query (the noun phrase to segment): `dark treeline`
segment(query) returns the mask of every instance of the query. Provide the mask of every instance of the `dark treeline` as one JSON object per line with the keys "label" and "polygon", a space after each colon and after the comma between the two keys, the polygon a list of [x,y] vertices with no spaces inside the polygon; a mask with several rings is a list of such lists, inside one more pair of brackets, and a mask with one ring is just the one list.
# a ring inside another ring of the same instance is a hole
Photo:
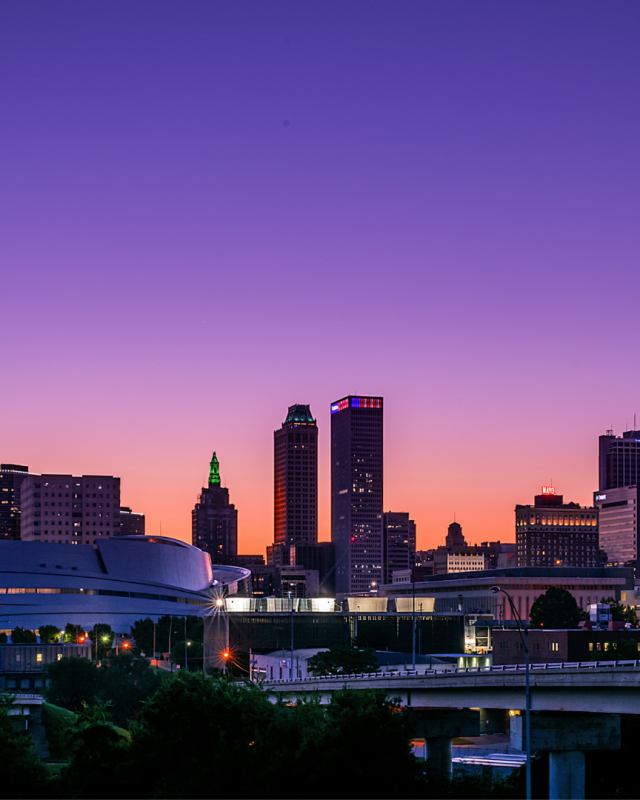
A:
{"label": "dark treeline", "polygon": [[[323,706],[315,699],[294,706],[271,702],[259,686],[207,676],[201,672],[160,673],[143,660],[126,653],[97,666],[83,659],[65,659],[51,666],[47,716],[57,720],[55,758],[66,763],[52,768],[34,756],[28,735],[15,732],[7,711],[9,700],[0,707],[0,766],[5,796],[55,798],[104,798],[118,796],[137,798],[294,798],[398,798],[522,798],[525,794],[523,769],[506,780],[494,782],[470,774],[446,781],[429,773],[428,764],[412,755],[413,720],[411,710],[389,701],[384,692],[369,690],[344,690],[333,694],[330,705]],[[587,762],[587,798],[637,798],[633,753],[640,729],[639,717],[623,716],[623,750],[589,754]],[[534,797],[548,797],[548,761],[544,756],[534,759]]]}

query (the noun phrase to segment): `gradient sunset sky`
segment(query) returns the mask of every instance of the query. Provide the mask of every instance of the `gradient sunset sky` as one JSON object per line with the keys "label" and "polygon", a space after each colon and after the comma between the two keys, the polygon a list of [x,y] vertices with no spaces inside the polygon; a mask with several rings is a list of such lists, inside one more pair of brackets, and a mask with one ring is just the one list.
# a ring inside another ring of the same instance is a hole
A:
{"label": "gradient sunset sky", "polygon": [[440,545],[454,513],[469,541],[514,540],[514,504],[527,502],[551,480],[567,500],[588,504],[597,485],[597,437],[611,426],[619,435],[640,411],[638,361],[640,274],[640,1],[453,0],[181,1],[4,0],[0,7],[0,288],[3,348],[0,461],[27,464],[34,472],[109,473],[122,478],[122,502],[147,515],[147,531],[191,540],[191,513],[214,449],[239,514],[239,551],[263,553],[273,534],[273,434],[292,403],[309,403],[320,428],[320,539],[330,539],[330,402],[349,393],[385,397],[385,510],[409,511],[417,523],[419,548]]}

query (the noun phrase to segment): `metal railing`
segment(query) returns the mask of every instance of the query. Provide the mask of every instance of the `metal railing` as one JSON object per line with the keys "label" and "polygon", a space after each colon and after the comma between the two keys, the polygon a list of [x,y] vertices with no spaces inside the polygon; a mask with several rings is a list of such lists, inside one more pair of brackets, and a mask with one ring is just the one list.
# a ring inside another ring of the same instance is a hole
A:
{"label": "metal railing", "polygon": [[[438,669],[412,670],[333,675],[301,678],[294,678],[292,682],[288,678],[264,680],[263,683],[276,684],[315,682],[365,680],[378,679],[385,680],[394,678],[413,677],[436,677],[456,676],[461,674],[525,672],[525,664],[508,665],[468,667],[456,667],[452,669]],[[598,668],[640,668],[640,660],[620,660],[618,661],[556,662],[530,665],[530,672],[565,670],[592,670]]]}

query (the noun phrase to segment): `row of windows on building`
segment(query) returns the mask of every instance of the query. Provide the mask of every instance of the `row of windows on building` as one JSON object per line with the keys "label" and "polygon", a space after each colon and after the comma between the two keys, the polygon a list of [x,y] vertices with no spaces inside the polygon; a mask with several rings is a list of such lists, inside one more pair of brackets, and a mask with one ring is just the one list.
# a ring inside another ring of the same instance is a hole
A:
{"label": "row of windows on building", "polygon": [[528,521],[525,517],[518,518],[517,526],[527,526],[528,524],[563,526],[584,526],[588,527],[597,525],[597,515],[593,514],[588,514],[574,515],[570,514],[566,515],[550,514],[531,514]]}
{"label": "row of windows on building", "polygon": [[0,595],[33,594],[71,594],[94,595],[131,598],[173,602],[201,606],[210,606],[211,602],[203,600],[199,600],[191,598],[186,598],[149,593],[129,592],[113,590],[99,589],[89,589],[70,587],[40,587],[36,588],[32,587],[0,587]]}

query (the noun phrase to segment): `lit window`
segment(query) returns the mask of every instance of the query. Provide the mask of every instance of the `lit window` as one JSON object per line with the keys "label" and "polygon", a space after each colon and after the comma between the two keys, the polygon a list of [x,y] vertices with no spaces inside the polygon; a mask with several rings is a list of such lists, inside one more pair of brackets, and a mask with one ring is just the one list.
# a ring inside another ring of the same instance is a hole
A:
{"label": "lit window", "polygon": [[37,653],[36,658],[37,662],[42,662],[43,658],[42,653]]}

